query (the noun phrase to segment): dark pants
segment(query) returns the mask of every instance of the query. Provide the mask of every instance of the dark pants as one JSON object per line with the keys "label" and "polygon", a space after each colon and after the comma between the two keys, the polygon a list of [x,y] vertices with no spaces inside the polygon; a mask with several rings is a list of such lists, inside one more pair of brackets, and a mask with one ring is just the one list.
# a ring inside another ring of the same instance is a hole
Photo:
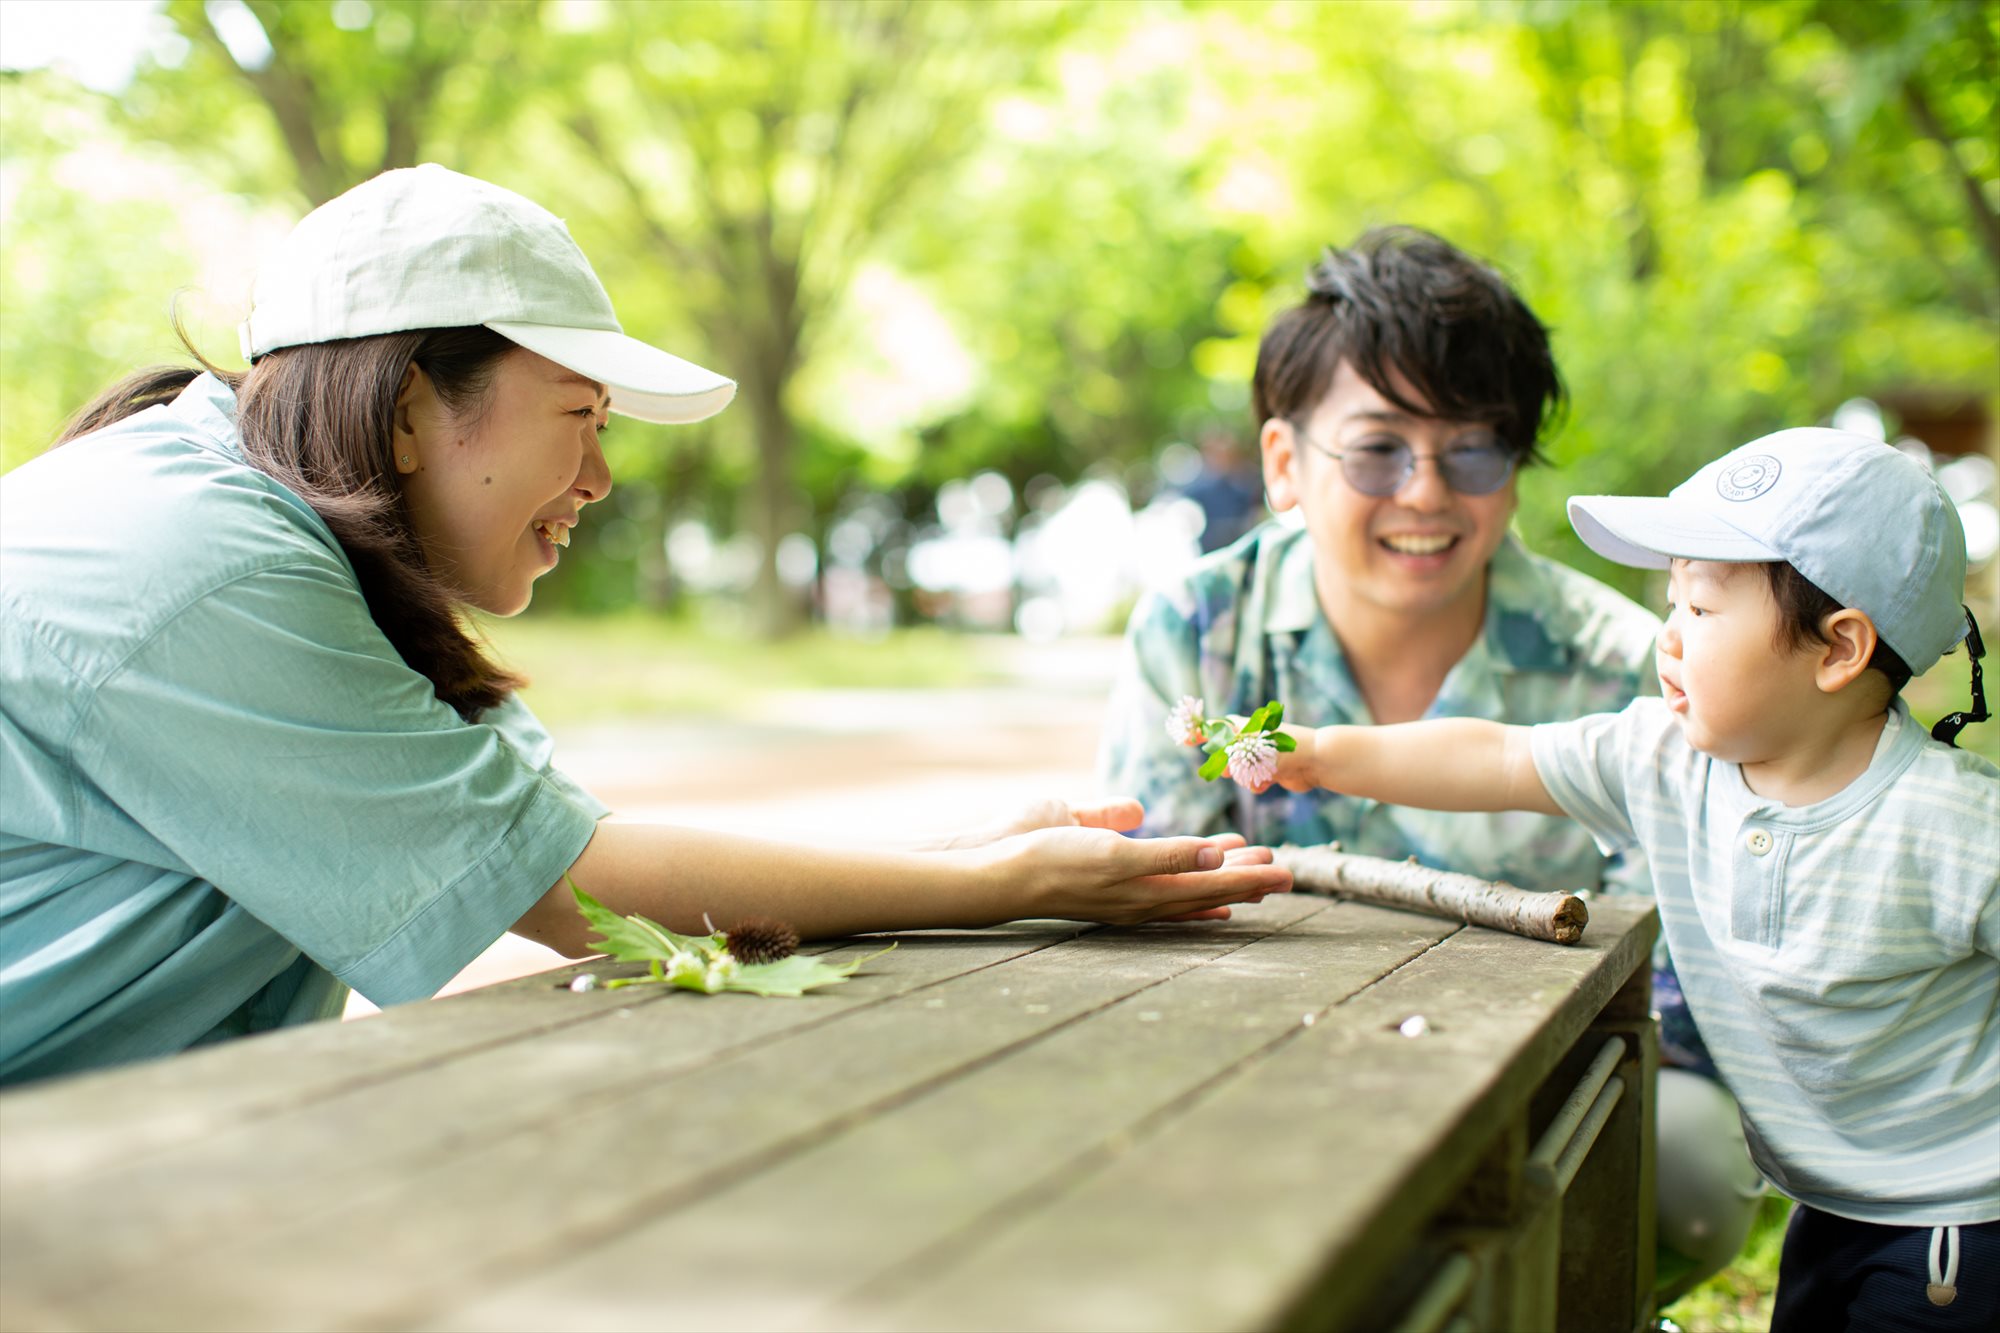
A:
{"label": "dark pants", "polygon": [[[1771,1333],[1958,1333],[1992,1333],[2000,1328],[2000,1220],[1957,1227],[1956,1275],[1949,1274],[1951,1247],[1933,1228],[1888,1226],[1843,1219],[1802,1205],[1795,1208],[1784,1241]],[[1934,1280],[1952,1278],[1949,1303],[1937,1304],[1930,1293]]]}

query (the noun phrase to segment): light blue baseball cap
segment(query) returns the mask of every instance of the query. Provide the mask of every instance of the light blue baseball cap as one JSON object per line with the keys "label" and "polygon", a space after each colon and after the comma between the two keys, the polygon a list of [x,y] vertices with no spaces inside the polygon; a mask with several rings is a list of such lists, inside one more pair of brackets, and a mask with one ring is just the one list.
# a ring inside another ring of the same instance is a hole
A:
{"label": "light blue baseball cap", "polygon": [[1672,558],[1728,562],[1785,562],[1838,602],[1866,613],[1881,637],[1919,675],[1964,637],[1969,623],[1962,607],[1967,555],[1963,526],[1954,507],[1925,466],[1878,439],[1830,428],[1794,428],[1763,436],[1706,465],[1665,497],[1579,496],[1568,500],[1568,514],[1576,532],[1591,549],[1620,564],[1664,570]]}

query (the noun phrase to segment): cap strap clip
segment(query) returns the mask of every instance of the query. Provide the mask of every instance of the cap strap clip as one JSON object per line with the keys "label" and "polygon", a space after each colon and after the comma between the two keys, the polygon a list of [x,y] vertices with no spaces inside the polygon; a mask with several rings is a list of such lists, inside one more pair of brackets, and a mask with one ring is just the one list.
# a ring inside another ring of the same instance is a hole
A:
{"label": "cap strap clip", "polygon": [[1971,665],[1971,678],[1972,708],[1970,712],[1963,711],[1955,712],[1943,718],[1934,725],[1931,734],[1933,739],[1955,747],[1957,735],[1967,724],[1988,721],[1991,716],[1984,697],[1981,664],[1985,650],[1976,621],[1969,608],[1963,607],[1969,629],[1965,640]]}

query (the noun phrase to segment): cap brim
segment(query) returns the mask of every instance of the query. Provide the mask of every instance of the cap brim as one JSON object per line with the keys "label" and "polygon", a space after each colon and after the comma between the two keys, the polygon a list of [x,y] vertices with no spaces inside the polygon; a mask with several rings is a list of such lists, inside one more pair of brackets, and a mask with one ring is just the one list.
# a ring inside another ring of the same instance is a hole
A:
{"label": "cap brim", "polygon": [[610,397],[610,411],[654,423],[687,423],[707,418],[722,410],[733,398],[737,386],[732,380],[614,330],[589,329],[496,321],[485,326],[519,345],[606,386]]}
{"label": "cap brim", "polygon": [[1776,551],[1700,508],[1666,497],[1582,496],[1568,500],[1568,516],[1579,537],[1595,552],[1618,563],[1642,568],[1665,569],[1673,558],[1731,562],[1774,562],[1785,558]]}

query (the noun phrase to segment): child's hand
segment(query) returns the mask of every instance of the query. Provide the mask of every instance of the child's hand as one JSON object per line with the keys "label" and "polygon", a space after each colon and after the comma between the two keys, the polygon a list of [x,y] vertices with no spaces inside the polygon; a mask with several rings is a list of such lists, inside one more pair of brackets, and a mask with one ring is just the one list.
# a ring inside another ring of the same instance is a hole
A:
{"label": "child's hand", "polygon": [[[1254,792],[1261,793],[1275,784],[1291,791],[1307,791],[1321,786],[1317,776],[1318,728],[1287,728],[1284,733],[1294,742],[1294,748],[1275,753],[1275,773],[1270,779],[1255,783],[1240,783]],[[1232,717],[1231,722],[1240,727],[1244,719]]]}
{"label": "child's hand", "polygon": [[1288,732],[1295,744],[1295,749],[1277,755],[1277,771],[1275,781],[1289,791],[1302,792],[1315,789],[1322,785],[1318,776],[1319,740],[1321,728],[1295,728]]}

